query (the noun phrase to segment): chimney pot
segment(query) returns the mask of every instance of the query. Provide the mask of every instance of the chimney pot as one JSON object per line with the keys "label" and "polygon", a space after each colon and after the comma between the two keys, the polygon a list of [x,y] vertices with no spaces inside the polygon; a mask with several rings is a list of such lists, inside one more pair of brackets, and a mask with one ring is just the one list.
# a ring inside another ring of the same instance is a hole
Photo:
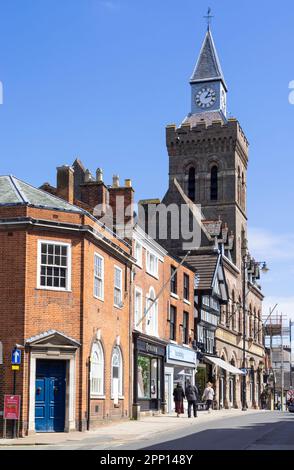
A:
{"label": "chimney pot", "polygon": [[85,183],[93,181],[93,177],[90,171],[87,169],[85,173]]}
{"label": "chimney pot", "polygon": [[118,188],[119,186],[119,176],[117,175],[113,175],[113,182],[112,187],[114,188]]}
{"label": "chimney pot", "polygon": [[99,167],[96,171],[96,181],[99,182],[103,182],[103,170],[100,168]]}
{"label": "chimney pot", "polygon": [[132,187],[132,183],[131,179],[125,179],[125,187],[129,187],[128,188]]}

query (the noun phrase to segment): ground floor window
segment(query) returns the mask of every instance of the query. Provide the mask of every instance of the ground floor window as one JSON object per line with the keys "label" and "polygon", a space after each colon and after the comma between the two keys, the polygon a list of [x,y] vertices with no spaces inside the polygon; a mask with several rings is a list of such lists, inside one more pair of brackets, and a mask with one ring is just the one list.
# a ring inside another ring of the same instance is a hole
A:
{"label": "ground floor window", "polygon": [[155,399],[160,398],[160,371],[161,363],[159,358],[157,358],[145,355],[138,355],[138,385],[138,399]]}
{"label": "ground floor window", "polygon": [[92,348],[91,357],[91,397],[99,396],[104,394],[104,355],[102,346],[100,342],[98,342],[93,344]]}
{"label": "ground floor window", "polygon": [[112,358],[112,379],[111,386],[112,396],[113,398],[118,397],[116,396],[121,397],[123,394],[123,369],[122,356],[120,348],[117,346],[113,349]]}
{"label": "ground floor window", "polygon": [[174,369],[174,385],[176,385],[179,381],[185,389],[186,386],[188,381],[193,384],[194,382],[194,369],[190,368],[180,367],[182,366],[176,366]]}

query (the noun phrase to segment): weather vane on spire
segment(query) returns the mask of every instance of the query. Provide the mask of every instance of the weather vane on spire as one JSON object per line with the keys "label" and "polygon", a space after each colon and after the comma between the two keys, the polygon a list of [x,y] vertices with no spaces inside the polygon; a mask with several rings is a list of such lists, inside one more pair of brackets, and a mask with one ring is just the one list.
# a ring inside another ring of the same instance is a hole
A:
{"label": "weather vane on spire", "polygon": [[215,16],[211,15],[211,9],[209,6],[208,10],[207,15],[203,17],[207,20],[207,29],[210,30],[211,19]]}

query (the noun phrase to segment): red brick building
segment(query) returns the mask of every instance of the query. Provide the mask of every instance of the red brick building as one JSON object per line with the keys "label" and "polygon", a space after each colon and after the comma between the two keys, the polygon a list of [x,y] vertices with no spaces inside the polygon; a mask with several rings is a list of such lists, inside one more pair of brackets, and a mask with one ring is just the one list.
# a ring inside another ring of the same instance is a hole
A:
{"label": "red brick building", "polygon": [[195,380],[196,355],[192,347],[194,316],[194,271],[179,260],[170,257],[166,251],[138,227],[133,228],[133,191],[130,180],[126,180],[124,186],[120,186],[118,177],[114,177],[112,186],[106,186],[99,168],[95,178],[77,160],[72,167],[65,166],[58,168],[56,188],[46,183],[39,190],[12,176],[0,176],[0,253],[3,267],[0,274],[1,309],[0,322],[0,397],[2,410],[4,394],[13,394],[13,373],[11,369],[11,354],[16,344],[22,348],[22,364],[16,374],[16,394],[21,395],[21,433],[62,431],[91,429],[104,420],[120,419],[138,415],[139,408],[142,412],[173,412],[172,392],[176,381]]}
{"label": "red brick building", "polygon": [[[3,363],[0,367],[0,397],[3,410],[3,394],[11,394],[13,390],[13,374],[11,370],[11,353],[16,343],[23,346],[22,363],[16,379],[16,393],[22,396],[21,419],[21,432],[82,430],[93,426],[102,419],[127,418],[130,414],[130,346],[131,328],[129,314],[131,271],[132,265],[131,246],[106,228],[88,212],[48,193],[37,189],[13,177],[3,175],[0,179],[0,255],[2,267],[0,274],[0,287],[1,295],[0,334],[3,350]],[[73,200],[70,186],[66,198]]]}
{"label": "red brick building", "polygon": [[134,256],[137,265],[133,268],[133,283],[134,327],[133,338],[134,352],[133,399],[134,417],[140,412],[170,412],[174,411],[173,396],[174,384],[180,380],[184,385],[188,378],[194,383],[196,360],[196,355],[192,348],[192,341],[194,337],[194,271],[190,269],[179,260],[170,257],[164,249],[136,226],[133,234]]}

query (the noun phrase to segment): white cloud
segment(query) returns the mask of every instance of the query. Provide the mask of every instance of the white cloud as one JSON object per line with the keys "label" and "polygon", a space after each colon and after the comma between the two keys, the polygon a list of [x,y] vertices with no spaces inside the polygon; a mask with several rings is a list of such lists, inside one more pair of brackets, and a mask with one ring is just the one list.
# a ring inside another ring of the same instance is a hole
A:
{"label": "white cloud", "polygon": [[249,248],[255,258],[268,261],[271,260],[294,260],[294,234],[273,234],[262,229],[257,228],[253,228],[249,230]]}

